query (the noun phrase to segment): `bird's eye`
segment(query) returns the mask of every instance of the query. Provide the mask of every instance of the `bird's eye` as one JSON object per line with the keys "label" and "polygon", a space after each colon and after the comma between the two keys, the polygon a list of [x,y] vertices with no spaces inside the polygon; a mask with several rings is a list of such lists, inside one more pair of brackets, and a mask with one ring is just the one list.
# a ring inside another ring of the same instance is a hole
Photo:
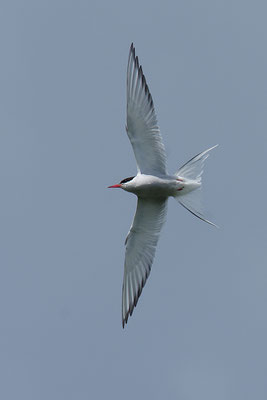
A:
{"label": "bird's eye", "polygon": [[125,183],[130,181],[135,177],[128,177],[130,178],[126,178],[121,181],[120,184]]}

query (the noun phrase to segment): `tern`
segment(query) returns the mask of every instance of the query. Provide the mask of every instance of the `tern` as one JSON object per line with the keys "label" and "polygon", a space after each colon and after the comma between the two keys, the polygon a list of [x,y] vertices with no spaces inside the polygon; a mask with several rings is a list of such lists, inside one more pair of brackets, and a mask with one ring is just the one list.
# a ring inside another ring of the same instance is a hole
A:
{"label": "tern", "polygon": [[130,48],[127,71],[127,121],[126,130],[133,149],[137,165],[137,175],[123,179],[119,184],[109,186],[109,188],[120,188],[137,196],[137,206],[135,216],[125,241],[126,246],[122,295],[122,326],[124,327],[136,306],[144,286],[150,273],[160,232],[166,217],[168,197],[174,197],[184,207],[197,217],[211,225],[215,225],[203,217],[200,199],[198,195],[201,188],[201,178],[205,161],[214,146],[198,154],[186,163],[173,175],[169,175],[166,168],[166,154],[157,120],[154,104],[141,66],[132,43]]}

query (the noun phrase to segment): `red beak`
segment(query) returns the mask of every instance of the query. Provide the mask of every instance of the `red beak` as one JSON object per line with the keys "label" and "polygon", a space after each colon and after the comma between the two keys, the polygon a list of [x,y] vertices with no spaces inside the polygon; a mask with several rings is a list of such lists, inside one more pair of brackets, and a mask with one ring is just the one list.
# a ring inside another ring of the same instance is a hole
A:
{"label": "red beak", "polygon": [[115,184],[117,185],[108,186],[108,188],[121,188],[121,184]]}

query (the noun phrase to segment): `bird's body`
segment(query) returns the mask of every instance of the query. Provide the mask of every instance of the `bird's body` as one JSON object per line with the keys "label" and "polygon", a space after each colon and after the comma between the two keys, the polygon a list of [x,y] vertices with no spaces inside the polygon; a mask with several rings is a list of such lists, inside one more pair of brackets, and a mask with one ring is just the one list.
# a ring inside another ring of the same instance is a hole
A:
{"label": "bird's body", "polygon": [[118,184],[108,187],[113,188],[119,188],[136,195],[138,199],[136,213],[131,227],[125,242],[126,247],[122,299],[122,323],[124,327],[136,304],[150,272],[160,232],[166,216],[168,197],[174,197],[182,205],[193,214],[204,221],[214,225],[204,217],[201,211],[199,199],[197,195],[201,186],[201,178],[205,160],[210,152],[215,146],[195,156],[185,164],[173,175],[168,174],[166,166],[166,156],[164,146],[158,125],[152,97],[150,93],[132,43],[130,50],[127,72],[127,126],[126,131],[131,142],[137,163],[137,175],[124,179]]}
{"label": "bird's body", "polygon": [[131,180],[126,183],[121,185],[123,189],[129,192],[133,193],[139,197],[146,198],[167,198],[172,196],[175,197],[189,192],[201,186],[201,184],[193,180],[190,180],[182,177],[178,178],[174,176],[168,175],[157,176],[153,175],[139,174]]}

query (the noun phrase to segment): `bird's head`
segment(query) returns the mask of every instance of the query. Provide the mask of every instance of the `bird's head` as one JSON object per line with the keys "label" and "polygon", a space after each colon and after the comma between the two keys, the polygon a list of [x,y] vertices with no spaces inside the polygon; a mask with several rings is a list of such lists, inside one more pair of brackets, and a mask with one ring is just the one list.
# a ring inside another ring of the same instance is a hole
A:
{"label": "bird's head", "polygon": [[111,185],[113,186],[108,186],[108,188],[121,188],[125,190],[129,189],[129,182],[133,180],[134,179],[134,175],[133,177],[126,178],[122,180],[119,184]]}

